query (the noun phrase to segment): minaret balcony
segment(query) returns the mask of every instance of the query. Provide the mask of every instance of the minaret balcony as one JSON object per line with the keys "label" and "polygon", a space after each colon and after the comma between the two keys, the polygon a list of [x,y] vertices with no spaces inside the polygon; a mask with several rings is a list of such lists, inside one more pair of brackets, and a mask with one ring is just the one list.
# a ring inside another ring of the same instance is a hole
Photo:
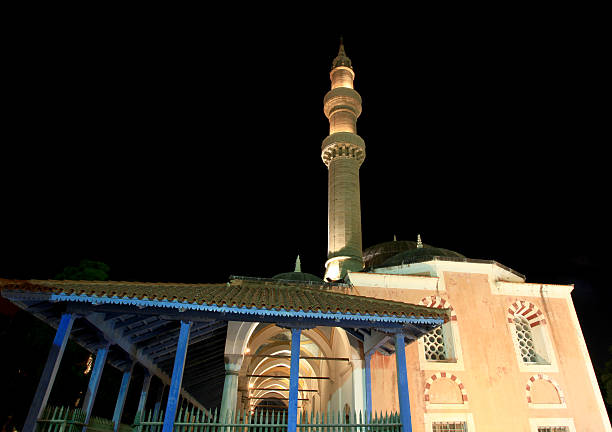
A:
{"label": "minaret balcony", "polygon": [[322,152],[321,156],[324,163],[329,167],[329,165],[333,159],[341,157],[346,158],[354,158],[360,166],[365,158],[365,142],[360,136],[353,133],[343,132],[339,132],[328,136],[324,140],[322,144]]}

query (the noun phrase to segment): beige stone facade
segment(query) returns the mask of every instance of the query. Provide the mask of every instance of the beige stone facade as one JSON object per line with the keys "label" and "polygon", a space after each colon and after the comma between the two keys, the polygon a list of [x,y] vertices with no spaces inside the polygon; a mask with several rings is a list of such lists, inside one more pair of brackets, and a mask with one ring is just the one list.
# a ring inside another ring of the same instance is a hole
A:
{"label": "beige stone facade", "polygon": [[[445,360],[427,360],[426,353],[427,336],[408,346],[406,350],[409,377],[410,399],[414,431],[430,431],[432,422],[458,420],[474,425],[467,430],[490,431],[518,431],[533,432],[546,423],[543,419],[550,419],[550,425],[567,425],[569,431],[610,431],[610,425],[571,298],[572,286],[564,286],[526,283],[507,272],[507,280],[499,279],[505,273],[494,264],[484,264],[435,261],[391,270],[405,275],[351,273],[350,277],[354,294],[452,308],[454,319],[445,325],[444,342],[451,353]],[[372,358],[373,409],[384,411],[398,407],[395,358],[377,353]],[[520,345],[525,339],[521,328],[517,329],[515,318],[527,320],[536,357],[523,358]],[[410,276],[411,272],[418,271],[420,275],[427,266],[431,276]]]}

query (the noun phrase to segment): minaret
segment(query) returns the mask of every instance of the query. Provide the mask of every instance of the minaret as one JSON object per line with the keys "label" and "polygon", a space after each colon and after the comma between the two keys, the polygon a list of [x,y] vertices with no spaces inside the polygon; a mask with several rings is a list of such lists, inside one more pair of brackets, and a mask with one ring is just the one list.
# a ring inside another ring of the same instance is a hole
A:
{"label": "minaret", "polygon": [[334,60],[330,74],[331,90],[324,96],[324,112],[330,123],[330,135],[324,139],[322,146],[322,160],[328,168],[328,259],[325,265],[325,279],[332,281],[344,278],[348,270],[353,271],[360,271],[363,267],[360,200],[359,169],[365,158],[365,144],[363,139],[356,134],[356,123],[362,109],[362,101],[360,96],[353,88],[354,72],[341,40],[338,56]]}

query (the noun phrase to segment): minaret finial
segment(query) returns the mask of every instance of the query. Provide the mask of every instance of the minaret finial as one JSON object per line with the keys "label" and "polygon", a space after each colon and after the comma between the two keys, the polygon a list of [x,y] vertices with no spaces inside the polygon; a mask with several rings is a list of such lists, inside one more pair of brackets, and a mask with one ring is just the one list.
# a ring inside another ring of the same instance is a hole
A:
{"label": "minaret finial", "polygon": [[415,247],[419,248],[423,248],[423,245],[420,234],[417,234],[417,246]]}
{"label": "minaret finial", "polygon": [[301,263],[300,258],[298,253],[297,258],[295,264],[295,268],[294,272],[301,272]]}
{"label": "minaret finial", "polygon": [[332,69],[343,66],[347,67],[352,69],[352,63],[351,61],[346,54],[343,41],[343,37],[341,35],[340,37],[340,44],[339,51],[337,56],[334,60],[333,62]]}

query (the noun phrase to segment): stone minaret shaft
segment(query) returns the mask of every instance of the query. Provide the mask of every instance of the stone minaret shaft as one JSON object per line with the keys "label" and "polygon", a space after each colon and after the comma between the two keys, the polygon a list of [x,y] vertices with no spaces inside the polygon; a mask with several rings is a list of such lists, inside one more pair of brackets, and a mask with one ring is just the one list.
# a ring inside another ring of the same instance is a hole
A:
{"label": "stone minaret shaft", "polygon": [[324,96],[324,112],[330,123],[330,134],[322,143],[322,158],[328,169],[329,174],[328,193],[328,259],[325,265],[325,280],[338,280],[344,278],[348,270],[359,271],[363,268],[359,175],[359,169],[365,158],[365,142],[356,133],[356,123],[362,108],[360,95],[353,89],[354,72],[341,42],[338,56],[334,59],[330,76],[332,89]]}

